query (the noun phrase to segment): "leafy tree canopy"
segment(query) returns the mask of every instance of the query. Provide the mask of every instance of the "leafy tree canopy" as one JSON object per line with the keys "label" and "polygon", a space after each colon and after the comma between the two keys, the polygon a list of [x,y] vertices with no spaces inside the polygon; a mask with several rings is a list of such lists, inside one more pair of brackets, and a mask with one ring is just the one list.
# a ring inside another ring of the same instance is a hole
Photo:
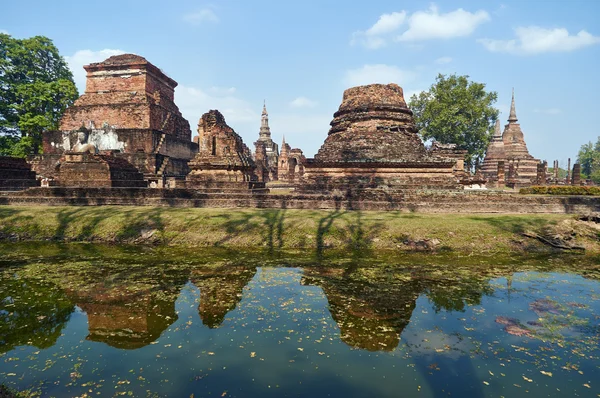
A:
{"label": "leafy tree canopy", "polygon": [[581,171],[584,176],[593,180],[595,183],[600,184],[600,135],[597,141],[594,145],[591,141],[589,143],[582,145],[579,151],[577,161],[581,166]]}
{"label": "leafy tree canopy", "polygon": [[50,39],[40,36],[24,39],[16,39],[6,34],[0,34],[0,155],[25,156],[31,152],[36,153],[40,151],[43,131],[58,128],[59,121],[65,109],[74,102],[78,95],[72,74],[67,65]]}
{"label": "leafy tree canopy", "polygon": [[409,105],[414,114],[416,124],[419,129],[419,133],[424,140],[432,139],[444,144],[455,144],[460,148],[468,151],[465,161],[468,167],[475,168],[482,160],[494,129],[494,124],[500,112],[493,105],[497,99],[497,93],[485,91],[485,84],[469,81],[469,76],[445,75],[439,74],[430,89],[410,98]]}

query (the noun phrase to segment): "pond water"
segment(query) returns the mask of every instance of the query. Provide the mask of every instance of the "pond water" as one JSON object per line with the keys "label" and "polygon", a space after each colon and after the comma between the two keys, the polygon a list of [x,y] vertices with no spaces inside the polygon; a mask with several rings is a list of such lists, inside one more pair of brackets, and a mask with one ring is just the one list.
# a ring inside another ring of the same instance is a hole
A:
{"label": "pond water", "polygon": [[332,253],[327,256],[293,253],[233,252],[197,249],[110,247],[96,245],[0,244],[0,382],[11,388],[43,396],[77,396],[278,397],[289,396],[342,397],[400,397],[600,396],[600,268],[594,259],[583,257],[510,258],[386,253]]}

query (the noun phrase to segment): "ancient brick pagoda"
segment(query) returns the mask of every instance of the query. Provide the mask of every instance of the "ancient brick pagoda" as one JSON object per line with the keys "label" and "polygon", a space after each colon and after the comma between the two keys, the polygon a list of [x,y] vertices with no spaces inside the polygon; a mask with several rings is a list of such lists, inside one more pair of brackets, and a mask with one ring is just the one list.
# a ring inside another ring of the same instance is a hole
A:
{"label": "ancient brick pagoda", "polygon": [[218,110],[211,110],[200,117],[198,125],[198,141],[200,145],[199,153],[189,163],[190,172],[186,180],[186,186],[193,188],[246,188],[255,187],[257,178],[254,173],[255,165],[248,147],[244,144],[242,139],[231,127],[227,125],[223,116]]}
{"label": "ancient brick pagoda", "polygon": [[502,134],[500,134],[500,126],[498,121],[494,135],[488,147],[484,161],[481,168],[482,174],[491,181],[500,186],[505,185],[512,187],[523,187],[530,186],[538,180],[538,165],[540,161],[529,154],[520,125],[517,118],[513,89],[510,112],[508,122]]}
{"label": "ancient brick pagoda", "polygon": [[304,173],[304,163],[306,159],[303,154],[302,150],[298,148],[291,148],[291,146],[285,142],[285,136],[283,138],[277,171],[279,181],[291,183],[298,182],[302,177]]}
{"label": "ancient brick pagoda", "polygon": [[428,188],[449,189],[459,189],[458,178],[452,173],[457,160],[449,158],[433,156],[429,154],[419,136],[410,111],[405,102],[402,88],[395,84],[374,84],[351,88],[345,91],[342,103],[334,116],[327,139],[313,159],[307,159],[304,165],[303,184],[298,188],[307,191],[316,191],[349,190],[370,188],[393,189]]}
{"label": "ancient brick pagoda", "polygon": [[84,66],[87,73],[86,91],[72,106],[67,109],[60,122],[60,131],[44,132],[43,141],[44,155],[33,160],[34,169],[40,174],[46,177],[55,177],[55,167],[63,153],[71,149],[76,139],[76,132],[82,125],[89,129],[89,140],[100,152],[108,151],[134,165],[144,176],[147,181],[156,181],[159,187],[165,176],[172,176],[182,178],[188,173],[187,163],[197,152],[197,145],[192,142],[189,124],[182,116],[174,101],[174,89],[178,84],[143,57],[131,54],[111,56],[105,61]]}
{"label": "ancient brick pagoda", "polygon": [[258,140],[254,143],[255,147],[255,159],[257,166],[257,176],[261,182],[265,182],[277,180],[278,176],[278,168],[279,150],[278,145],[272,140],[269,124],[268,114],[265,103],[263,106],[261,117],[261,123]]}

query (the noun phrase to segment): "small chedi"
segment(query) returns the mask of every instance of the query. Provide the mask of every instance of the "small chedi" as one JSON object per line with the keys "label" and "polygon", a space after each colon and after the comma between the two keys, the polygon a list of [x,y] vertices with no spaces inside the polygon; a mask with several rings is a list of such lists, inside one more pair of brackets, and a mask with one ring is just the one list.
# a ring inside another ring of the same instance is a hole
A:
{"label": "small chedi", "polygon": [[197,145],[192,142],[189,124],[182,116],[174,101],[174,91],[177,83],[144,58],[133,54],[124,54],[111,57],[102,62],[84,66],[87,76],[85,93],[66,111],[60,122],[59,131],[45,132],[43,136],[43,154],[31,160],[34,170],[43,177],[56,177],[56,165],[65,152],[70,151],[76,144],[78,129],[83,125],[88,129],[88,142],[101,152],[110,151],[116,157],[129,162],[141,172],[147,182],[155,182],[159,187],[167,176],[183,179],[188,172],[187,163],[197,152]]}
{"label": "small chedi", "polygon": [[218,110],[211,110],[200,117],[198,125],[198,140],[200,147],[198,154],[189,163],[190,172],[186,179],[186,186],[192,188],[255,188],[257,179],[254,173],[255,165],[248,147],[244,144],[242,139],[231,127],[227,125],[223,116]]}
{"label": "small chedi", "polygon": [[255,149],[256,174],[259,181],[264,182],[274,181],[278,179],[278,170],[279,150],[278,146],[271,137],[268,114],[265,103],[263,106],[261,117],[261,123],[258,140],[254,143]]}
{"label": "small chedi", "polygon": [[31,166],[24,159],[5,156],[0,156],[0,190],[20,190],[34,187],[38,185],[35,172],[31,170]]}
{"label": "small chedi", "polygon": [[307,159],[304,165],[303,183],[298,188],[302,191],[321,191],[367,189],[373,188],[386,189],[435,188],[440,189],[457,189],[462,188],[453,172],[457,160],[449,158],[434,156],[428,152],[417,133],[412,114],[404,99],[402,88],[395,84],[374,84],[351,88],[345,91],[342,103],[334,116],[327,139],[313,159]]}
{"label": "small chedi", "polygon": [[63,154],[57,167],[58,173],[58,185],[69,187],[96,188],[139,187],[146,187],[147,185],[142,174],[130,163],[126,159],[118,157],[109,152],[99,154],[95,145],[89,142],[90,131],[82,126],[77,132],[77,140],[72,149]]}
{"label": "small chedi", "polygon": [[481,168],[481,173],[492,183],[490,185],[516,187],[524,187],[529,186],[535,183],[545,183],[545,181],[541,181],[538,171],[539,160],[530,155],[525,142],[523,133],[518,122],[513,91],[510,112],[507,125],[506,125],[502,134],[500,134],[500,126],[498,121],[494,135],[488,147],[484,161]]}
{"label": "small chedi", "polygon": [[285,142],[285,137],[283,137],[279,159],[279,162],[277,170],[278,180],[284,182],[292,183],[297,182],[301,179],[304,173],[304,167],[303,165],[306,160],[301,149],[297,148],[292,149],[290,145]]}

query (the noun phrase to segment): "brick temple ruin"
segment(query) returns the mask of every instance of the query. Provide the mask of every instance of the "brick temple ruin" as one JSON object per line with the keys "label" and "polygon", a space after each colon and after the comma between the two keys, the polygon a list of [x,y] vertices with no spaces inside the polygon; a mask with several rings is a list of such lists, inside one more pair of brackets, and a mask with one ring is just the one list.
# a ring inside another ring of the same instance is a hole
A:
{"label": "brick temple ruin", "polygon": [[30,161],[35,172],[44,178],[60,180],[60,164],[65,153],[72,150],[77,141],[77,134],[83,126],[87,131],[89,143],[99,151],[121,159],[119,163],[128,162],[140,172],[147,183],[162,186],[166,177],[185,178],[189,171],[188,162],[198,151],[197,144],[192,142],[189,124],[182,116],[174,101],[174,91],[177,83],[144,58],[133,54],[124,54],[111,57],[102,62],[86,65],[87,78],[85,91],[65,113],[61,119],[59,130],[43,133],[43,153]]}
{"label": "brick temple ruin", "polygon": [[327,138],[313,159],[307,159],[304,165],[303,181],[298,188],[304,192],[343,192],[370,189],[389,190],[424,189],[458,189],[462,188],[454,171],[456,160],[451,158],[436,156],[428,152],[417,133],[412,112],[406,105],[401,87],[395,84],[374,84],[347,89],[344,93],[342,103],[334,116]]}
{"label": "brick temple ruin", "polygon": [[507,186],[517,188],[530,186],[536,184],[545,184],[545,177],[540,177],[539,168],[540,160],[530,155],[525,142],[524,135],[520,127],[516,113],[514,94],[513,89],[510,112],[507,125],[505,125],[504,131],[500,134],[500,125],[499,121],[496,122],[495,131],[488,146],[484,160],[480,170],[483,175],[487,178],[491,186]]}
{"label": "brick temple ruin", "polygon": [[186,178],[186,187],[193,188],[256,188],[258,179],[255,174],[256,167],[249,148],[244,144],[242,139],[231,127],[227,125],[223,116],[218,110],[211,110],[200,117],[198,125],[198,140],[201,149],[189,163],[190,172]]}
{"label": "brick temple ruin", "polygon": [[[350,88],[344,92],[341,104],[333,116],[328,135],[315,157],[307,160],[301,149],[291,147],[283,137],[281,148],[272,140],[267,109],[263,106],[258,140],[253,154],[217,109],[203,114],[198,123],[198,135],[192,140],[189,124],[182,116],[174,101],[175,82],[143,57],[125,54],[85,66],[87,81],[85,93],[63,114],[59,130],[43,133],[44,153],[25,161],[12,158],[0,158],[0,192],[0,204],[122,205],[323,209],[399,210],[431,212],[571,212],[600,208],[597,198],[569,197],[532,197],[497,191],[466,192],[465,187],[483,188],[487,178],[493,186],[517,187],[557,180],[557,161],[553,177],[548,175],[546,165],[529,154],[516,114],[513,94],[509,121],[502,133],[498,123],[479,175],[473,175],[464,168],[465,151],[450,144],[434,143],[427,149],[418,135],[411,110],[407,107],[401,86],[377,84]],[[580,168],[576,164],[565,181],[580,185]]]}

